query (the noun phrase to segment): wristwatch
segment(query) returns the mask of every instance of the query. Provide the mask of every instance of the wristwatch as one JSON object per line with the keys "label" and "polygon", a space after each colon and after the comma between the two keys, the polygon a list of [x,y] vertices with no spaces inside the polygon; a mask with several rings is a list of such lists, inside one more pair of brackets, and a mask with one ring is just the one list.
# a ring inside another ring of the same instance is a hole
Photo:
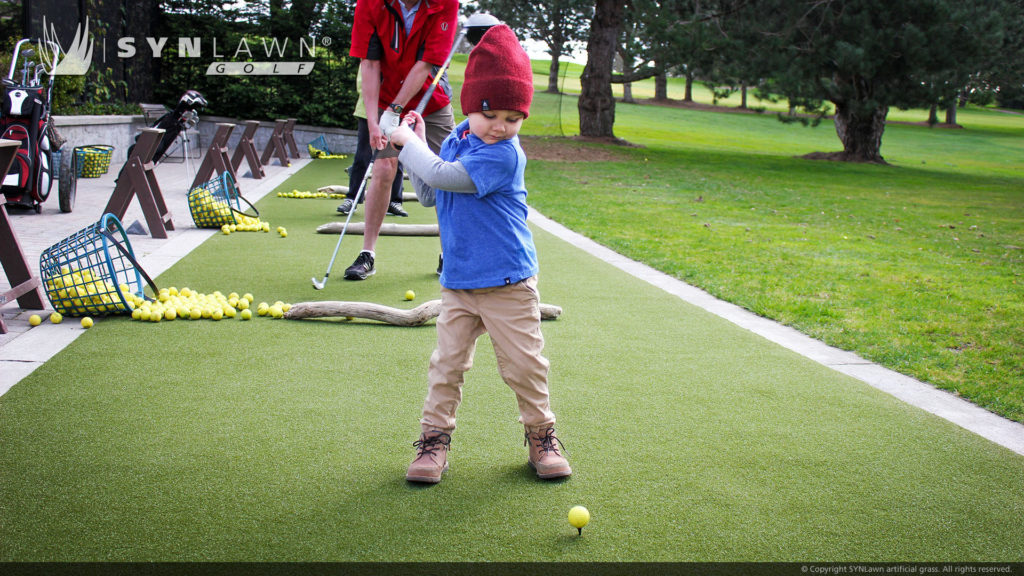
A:
{"label": "wristwatch", "polygon": [[401,105],[395,103],[391,103],[388,107],[397,114],[401,115],[404,109],[405,108]]}

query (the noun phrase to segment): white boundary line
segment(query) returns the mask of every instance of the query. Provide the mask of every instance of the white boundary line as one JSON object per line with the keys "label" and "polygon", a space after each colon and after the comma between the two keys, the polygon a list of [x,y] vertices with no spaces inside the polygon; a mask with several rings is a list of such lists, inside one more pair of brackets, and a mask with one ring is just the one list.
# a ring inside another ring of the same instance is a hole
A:
{"label": "white boundary line", "polygon": [[827,345],[790,328],[718,299],[704,291],[613,251],[579,234],[544,216],[531,208],[529,220],[540,228],[596,257],[689,303],[699,307],[799,354],[844,374],[851,376],[891,395],[902,401],[936,415],[1024,456],[1024,425],[1001,417],[956,396],[925,383],[875,364],[856,355]]}

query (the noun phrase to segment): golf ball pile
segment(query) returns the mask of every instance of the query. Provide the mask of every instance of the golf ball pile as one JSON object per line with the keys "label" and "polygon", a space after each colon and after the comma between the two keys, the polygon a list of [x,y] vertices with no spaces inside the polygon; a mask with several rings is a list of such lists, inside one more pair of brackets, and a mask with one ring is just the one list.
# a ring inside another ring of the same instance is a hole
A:
{"label": "golf ball pile", "polygon": [[[157,323],[163,321],[172,321],[177,319],[198,320],[202,319],[217,320],[237,317],[243,320],[252,319],[251,307],[254,300],[252,294],[246,293],[240,297],[235,291],[226,296],[220,290],[207,295],[185,287],[179,290],[175,287],[160,289],[156,301],[149,301],[132,293],[127,298],[132,309],[132,320]],[[278,301],[272,306],[262,302],[259,306],[260,311],[266,307],[267,314],[273,318],[281,318],[290,308],[290,304]]]}
{"label": "golf ball pile", "polygon": [[342,193],[335,193],[304,191],[299,191],[294,189],[290,192],[278,192],[277,195],[280,198],[305,199],[342,199],[346,197],[346,195]]}
{"label": "golf ball pile", "polygon": [[209,190],[200,189],[189,199],[190,207],[194,207],[201,216],[197,223],[202,226],[223,222],[235,222],[231,224],[223,224],[220,229],[225,235],[238,231],[269,232],[270,228],[269,223],[261,220],[257,217],[250,216],[236,212],[232,208],[228,203],[216,197]]}
{"label": "golf ball pile", "polygon": [[233,232],[239,231],[248,232],[270,232],[270,222],[263,221],[256,217],[239,214],[234,214],[238,224],[228,224],[222,225],[221,230],[223,234],[227,235]]}
{"label": "golf ball pile", "polygon": [[[45,286],[48,294],[56,309],[83,310],[87,307],[95,313],[115,312],[121,309],[120,300],[118,296],[118,288],[101,277],[93,275],[90,270],[65,267],[60,267],[60,274],[46,281]],[[122,293],[130,292],[123,283],[120,287]]]}

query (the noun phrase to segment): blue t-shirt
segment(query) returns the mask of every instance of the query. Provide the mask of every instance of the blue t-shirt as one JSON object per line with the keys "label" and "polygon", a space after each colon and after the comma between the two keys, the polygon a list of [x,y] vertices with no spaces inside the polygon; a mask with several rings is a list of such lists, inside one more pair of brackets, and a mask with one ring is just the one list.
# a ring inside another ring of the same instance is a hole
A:
{"label": "blue t-shirt", "polygon": [[437,211],[444,261],[440,283],[448,289],[476,289],[512,284],[538,274],[539,268],[533,238],[527,224],[528,211],[524,178],[526,159],[517,137],[489,145],[469,132],[469,122],[465,119],[443,142],[439,157],[448,162],[460,161],[477,187],[477,194],[458,193],[442,190],[437,191]]}

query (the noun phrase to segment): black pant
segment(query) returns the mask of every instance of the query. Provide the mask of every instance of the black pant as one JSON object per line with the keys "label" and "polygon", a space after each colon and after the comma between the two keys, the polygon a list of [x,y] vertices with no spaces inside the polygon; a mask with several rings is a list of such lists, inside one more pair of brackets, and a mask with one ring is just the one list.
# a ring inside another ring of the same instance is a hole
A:
{"label": "black pant", "polygon": [[[354,200],[359,187],[369,166],[372,155],[372,150],[369,143],[369,136],[367,119],[357,118],[358,122],[357,139],[357,146],[352,166],[349,173],[349,191],[346,196],[349,200]],[[403,203],[403,171],[400,163],[391,189],[391,202]],[[367,190],[364,190],[361,202],[365,199]]]}

